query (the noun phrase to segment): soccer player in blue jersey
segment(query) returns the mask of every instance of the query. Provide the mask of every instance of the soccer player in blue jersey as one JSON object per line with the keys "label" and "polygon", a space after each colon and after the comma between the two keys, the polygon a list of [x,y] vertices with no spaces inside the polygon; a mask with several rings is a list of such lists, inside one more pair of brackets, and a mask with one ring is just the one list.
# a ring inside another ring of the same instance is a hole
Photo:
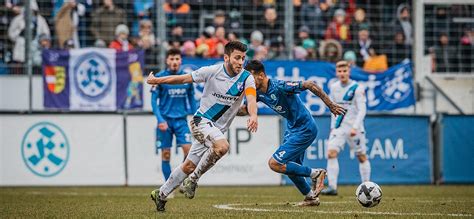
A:
{"label": "soccer player in blue jersey", "polygon": [[[162,84],[156,85],[151,88],[151,105],[155,116],[158,122],[156,133],[156,147],[161,148],[162,168],[163,174],[166,182],[171,173],[170,159],[171,155],[171,150],[173,139],[173,135],[176,136],[176,141],[177,147],[181,147],[186,158],[191,146],[191,136],[186,116],[196,111],[196,102],[194,98],[194,88],[192,83],[186,84]],[[166,54],[166,62],[167,68],[154,75],[157,77],[162,77],[172,75],[181,75],[185,74],[180,67],[182,62],[180,50],[176,49],[169,49]]]}
{"label": "soccer player in blue jersey", "polygon": [[[244,68],[254,75],[257,92],[257,101],[263,102],[281,116],[287,119],[287,127],[282,145],[278,148],[269,160],[268,164],[273,171],[287,175],[293,182],[298,189],[305,197],[303,201],[298,204],[298,206],[319,206],[319,194],[324,186],[324,179],[326,175],[326,170],[307,167],[302,165],[306,149],[312,144],[317,135],[317,127],[310,112],[306,109],[298,95],[301,91],[308,90],[320,97],[333,114],[340,115],[345,113],[345,109],[331,101],[324,91],[314,81],[285,81],[270,79],[266,76],[264,66],[260,61],[252,60]],[[246,115],[246,106],[243,105],[239,111],[239,115]],[[311,187],[304,177],[310,177],[312,181]]]}

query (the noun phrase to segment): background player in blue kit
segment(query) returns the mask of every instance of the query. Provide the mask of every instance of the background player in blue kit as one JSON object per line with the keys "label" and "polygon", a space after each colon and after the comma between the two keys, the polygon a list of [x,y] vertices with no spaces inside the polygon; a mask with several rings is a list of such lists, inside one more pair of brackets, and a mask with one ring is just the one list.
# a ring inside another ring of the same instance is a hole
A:
{"label": "background player in blue kit", "polygon": [[[156,147],[161,149],[162,153],[162,171],[166,181],[169,177],[171,173],[170,159],[171,155],[171,150],[173,139],[173,135],[176,136],[176,143],[178,147],[181,147],[186,158],[191,146],[191,136],[187,121],[187,115],[192,114],[196,111],[196,102],[194,98],[194,88],[192,83],[187,84],[162,84],[153,86],[151,90],[151,103],[154,114],[158,122],[156,133]],[[185,74],[180,67],[182,62],[180,50],[176,49],[169,49],[166,54],[166,62],[167,68],[159,73],[155,74],[156,77],[162,77],[172,75],[180,75]]]}
{"label": "background player in blue kit", "polygon": [[[257,101],[261,101],[274,110],[278,114],[287,119],[287,126],[283,143],[272,156],[268,163],[271,169],[276,172],[288,175],[298,189],[305,197],[304,201],[298,204],[300,206],[315,206],[319,205],[319,194],[323,188],[324,180],[326,173],[325,169],[314,169],[302,165],[306,149],[313,142],[317,135],[317,128],[312,116],[303,104],[298,95],[302,91],[309,90],[314,94],[321,98],[333,114],[340,115],[345,113],[345,109],[331,101],[324,91],[317,84],[312,81],[302,81],[292,82],[270,79],[266,76],[263,64],[260,61],[254,60],[248,63],[245,69],[249,71],[254,76],[257,92]],[[238,115],[246,115],[246,106],[243,105]],[[304,177],[310,177],[312,180],[311,188]]]}

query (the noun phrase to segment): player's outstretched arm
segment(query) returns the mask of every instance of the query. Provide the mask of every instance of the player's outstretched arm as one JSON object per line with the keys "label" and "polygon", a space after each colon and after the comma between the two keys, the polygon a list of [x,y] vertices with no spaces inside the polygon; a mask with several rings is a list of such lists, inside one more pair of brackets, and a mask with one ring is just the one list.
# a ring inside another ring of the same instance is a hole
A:
{"label": "player's outstretched arm", "polygon": [[344,115],[346,111],[344,108],[335,103],[331,101],[328,95],[324,92],[322,88],[315,83],[315,82],[306,80],[308,81],[303,81],[303,88],[306,89],[310,90],[310,91],[321,99],[334,115]]}
{"label": "player's outstretched arm", "polygon": [[248,107],[247,108],[247,113],[248,113],[250,117],[247,122],[247,127],[250,132],[256,132],[258,127],[257,112],[257,103],[255,94],[250,94],[252,95],[246,95]]}
{"label": "player's outstretched arm", "polygon": [[175,75],[166,76],[162,77],[155,77],[153,72],[150,72],[150,73],[147,78],[147,83],[151,85],[168,84],[181,84],[192,83],[193,81],[191,74]]}

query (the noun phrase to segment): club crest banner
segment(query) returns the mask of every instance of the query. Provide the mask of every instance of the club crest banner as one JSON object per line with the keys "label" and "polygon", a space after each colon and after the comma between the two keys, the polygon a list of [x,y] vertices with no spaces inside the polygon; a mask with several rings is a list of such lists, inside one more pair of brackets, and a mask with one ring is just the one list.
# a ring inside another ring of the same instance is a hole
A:
{"label": "club crest banner", "polygon": [[113,49],[85,48],[86,49],[60,50],[46,50],[42,53],[43,58],[44,104],[45,108],[50,108],[74,110],[79,111],[113,111],[119,109],[143,108],[143,79],[144,55],[142,51],[117,52]]}

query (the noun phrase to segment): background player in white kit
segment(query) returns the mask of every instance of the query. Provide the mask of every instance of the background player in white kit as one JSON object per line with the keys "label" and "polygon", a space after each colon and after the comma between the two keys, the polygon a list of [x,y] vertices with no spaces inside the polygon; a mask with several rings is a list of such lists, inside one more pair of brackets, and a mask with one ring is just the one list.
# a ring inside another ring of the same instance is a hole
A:
{"label": "background player in white kit", "polygon": [[331,117],[331,130],[328,142],[328,155],[327,168],[328,182],[329,186],[320,193],[324,195],[337,195],[337,182],[339,171],[339,165],[337,157],[339,152],[343,149],[347,141],[352,151],[353,149],[359,161],[359,169],[362,182],[369,181],[370,177],[371,167],[366,155],[366,140],[365,131],[363,123],[366,113],[366,100],[364,88],[356,82],[350,79],[350,64],[346,61],[340,61],[336,63],[336,75],[339,80],[330,85],[330,96],[333,101],[342,106],[348,111],[345,114]]}
{"label": "background player in white kit", "polygon": [[192,180],[198,178],[213,166],[220,158],[226,154],[229,148],[229,143],[224,135],[238,111],[242,102],[243,97],[245,93],[248,104],[248,108],[250,117],[247,122],[248,131],[255,132],[258,126],[257,119],[257,110],[255,80],[251,74],[243,68],[247,46],[237,41],[232,41],[225,45],[224,64],[218,64],[201,68],[189,74],[168,76],[164,77],[155,77],[151,72],[147,79],[147,83],[154,85],[161,84],[179,84],[197,82],[205,82],[203,93],[199,108],[195,114],[191,122],[191,131],[194,138],[192,144],[190,151],[184,163],[183,163],[172,172],[169,178],[160,188],[151,192],[151,197],[156,205],[157,211],[161,212],[165,210],[166,198],[173,190],[181,184],[186,177],[190,176],[185,186],[185,194],[188,198],[192,198],[198,182]]}

